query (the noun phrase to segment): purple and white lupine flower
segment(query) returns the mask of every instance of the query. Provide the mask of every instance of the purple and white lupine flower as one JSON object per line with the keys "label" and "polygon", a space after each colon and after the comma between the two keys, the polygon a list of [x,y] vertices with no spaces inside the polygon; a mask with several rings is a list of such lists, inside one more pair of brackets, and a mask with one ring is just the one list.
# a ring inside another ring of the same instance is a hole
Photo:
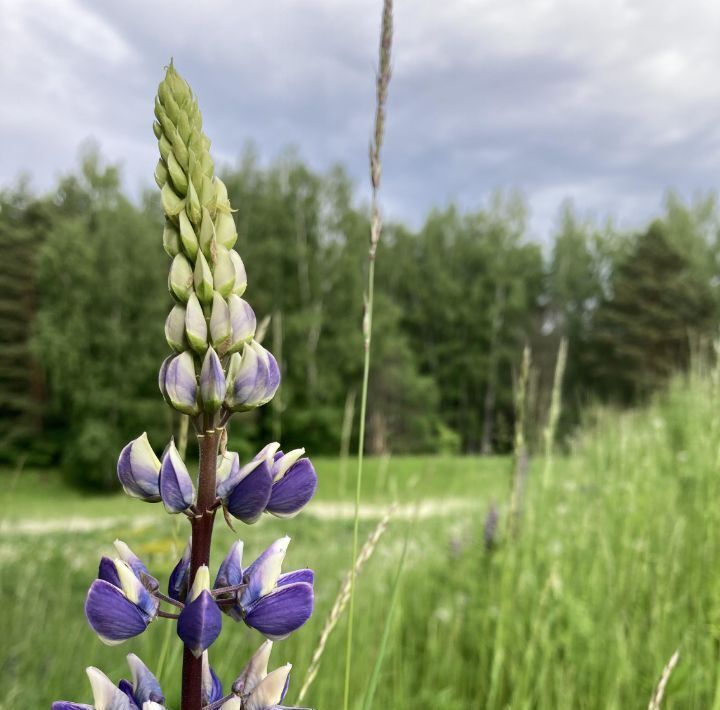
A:
{"label": "purple and white lupine flower", "polygon": [[156,502],[160,501],[159,482],[160,462],[150,444],[146,433],[143,434],[125,446],[120,455],[117,468],[118,477],[126,493],[130,496],[148,502]]}
{"label": "purple and white lupine flower", "polygon": [[197,398],[197,379],[193,357],[191,351],[186,351],[174,357],[168,362],[163,363],[161,370],[161,376],[160,387],[162,392],[169,404],[182,413],[195,416],[200,410]]}
{"label": "purple and white lupine flower", "polygon": [[195,489],[189,473],[173,441],[172,440],[163,456],[160,473],[160,493],[163,504],[167,512],[175,514],[187,511],[195,503]]}
{"label": "purple and white lupine flower", "polygon": [[216,640],[220,633],[222,624],[221,612],[215,600],[210,592],[209,573],[207,566],[202,565],[198,570],[189,594],[188,601],[180,613],[177,624],[177,633],[196,658],[201,657],[204,651]]}
{"label": "purple and white lupine flower", "polygon": [[155,618],[159,607],[159,601],[153,594],[152,584],[149,589],[135,573],[130,565],[121,559],[102,558],[99,568],[99,578],[93,582],[86,597],[85,612],[88,622],[101,640],[108,645],[115,645],[142,633]]}
{"label": "purple and white lupine flower", "polygon": [[277,451],[271,470],[272,486],[270,498],[266,507],[266,511],[278,517],[286,518],[295,516],[312,499],[317,487],[317,475],[313,466],[308,458],[304,456],[305,448],[290,451],[287,455]]}
{"label": "purple and white lupine flower", "polygon": [[246,570],[242,570],[242,543],[234,543],[222,564],[214,585],[216,589],[229,586],[244,585],[235,594],[235,603],[231,605],[222,605],[225,612],[237,621],[241,620],[270,639],[277,640],[284,638],[302,626],[311,616],[314,604],[314,576],[312,570],[304,569],[282,574],[281,567],[290,541],[290,537],[286,536],[276,541],[259,556]]}
{"label": "purple and white lupine flower", "polygon": [[227,375],[227,390],[225,398],[225,407],[232,412],[249,411],[270,401],[279,387],[280,381],[280,372],[274,356],[253,339],[252,341],[243,345],[242,354],[234,353],[231,358]]}
{"label": "purple and white lupine flower", "polygon": [[223,457],[218,469],[218,478],[216,484],[216,494],[229,513],[239,520],[247,524],[251,524],[257,521],[265,509],[270,498],[272,483],[270,468],[267,461],[263,459],[255,459],[244,466],[240,467],[238,454],[233,452],[227,452]]}

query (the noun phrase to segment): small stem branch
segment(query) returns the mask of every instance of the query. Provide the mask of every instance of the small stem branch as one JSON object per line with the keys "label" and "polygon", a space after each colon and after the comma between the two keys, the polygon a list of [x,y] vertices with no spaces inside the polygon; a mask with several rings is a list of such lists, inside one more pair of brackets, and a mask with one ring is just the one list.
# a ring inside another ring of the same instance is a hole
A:
{"label": "small stem branch", "polygon": [[[215,511],[211,509],[216,497],[215,493],[218,447],[221,433],[217,430],[210,430],[198,436],[200,457],[197,504],[199,514],[191,520],[192,534],[190,577],[191,585],[198,568],[209,563]],[[202,686],[202,659],[194,657],[191,651],[185,646],[183,658],[181,710],[202,710],[201,690]]]}
{"label": "small stem branch", "polygon": [[157,616],[163,618],[173,619],[177,619],[179,618],[179,614],[168,612],[166,612],[162,610],[158,610],[157,612]]}
{"label": "small stem branch", "polygon": [[178,608],[182,609],[184,608],[184,604],[158,591],[153,592],[154,596],[162,601],[172,605]]}
{"label": "small stem branch", "polygon": [[244,583],[239,584],[225,587],[223,587],[212,590],[212,595],[215,597],[225,594],[239,591],[248,585]]}

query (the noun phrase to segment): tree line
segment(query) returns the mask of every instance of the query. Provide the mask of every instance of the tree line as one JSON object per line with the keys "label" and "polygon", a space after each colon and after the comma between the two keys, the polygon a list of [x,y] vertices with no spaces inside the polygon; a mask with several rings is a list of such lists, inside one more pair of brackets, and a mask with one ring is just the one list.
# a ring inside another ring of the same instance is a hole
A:
{"label": "tree line", "polygon": [[[527,206],[520,195],[498,192],[477,210],[463,211],[454,206],[431,210],[419,230],[397,223],[386,224],[377,262],[377,286],[367,443],[370,453],[505,452],[512,445],[513,387],[524,344],[530,343],[533,358],[528,403],[538,436],[549,401],[556,353],[561,337],[569,341],[561,436],[572,430],[587,402],[599,399],[632,406],[663,385],[670,373],[688,366],[692,352],[715,339],[720,311],[720,213],[714,193],[687,204],[670,192],[662,213],[642,230],[627,231],[583,217],[569,202],[561,206],[556,231],[547,245],[528,239]],[[158,365],[167,353],[162,324],[169,305],[158,196],[152,191],[133,201],[123,192],[118,166],[104,164],[95,150],[86,150],[76,171],[61,178],[50,194],[38,195],[22,180],[0,195],[0,461],[61,466],[75,481],[94,486],[112,485],[117,453],[139,422],[160,441],[174,424],[156,395]],[[238,248],[252,277],[246,296],[264,325],[264,342],[282,364],[283,384],[272,405],[246,418],[234,446],[245,453],[272,438],[319,453],[336,454],[358,428],[355,395],[361,378],[363,289],[369,223],[367,207],[358,202],[354,186],[342,168],[314,172],[291,150],[264,166],[249,148],[237,165],[223,174],[232,204],[237,207]]]}

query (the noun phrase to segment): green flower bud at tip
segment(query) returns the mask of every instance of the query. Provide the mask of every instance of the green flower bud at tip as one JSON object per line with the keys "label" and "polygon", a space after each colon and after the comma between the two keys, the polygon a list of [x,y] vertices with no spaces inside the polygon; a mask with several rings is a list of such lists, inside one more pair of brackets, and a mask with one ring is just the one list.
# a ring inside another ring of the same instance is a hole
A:
{"label": "green flower bud at tip", "polygon": [[179,232],[184,251],[193,262],[195,262],[199,247],[198,240],[193,227],[184,211],[181,211],[178,217],[179,221]]}
{"label": "green flower bud at tip", "polygon": [[194,287],[200,302],[204,305],[209,305],[212,301],[214,288],[213,287],[213,277],[209,265],[202,252],[198,250],[197,255],[194,272]]}
{"label": "green flower bud at tip", "polygon": [[179,253],[174,258],[170,270],[168,281],[168,286],[171,294],[181,303],[186,303],[192,291],[193,283],[193,270],[191,264],[184,255]]}
{"label": "green flower bud at tip", "polygon": [[207,350],[208,344],[207,340],[208,336],[207,324],[202,307],[195,293],[191,293],[189,297],[185,311],[185,332],[190,345],[197,353],[202,354]]}
{"label": "green flower bud at tip", "polygon": [[175,305],[168,315],[165,324],[165,336],[169,346],[178,353],[184,351],[186,348],[185,327],[186,329],[186,309],[179,305]]}

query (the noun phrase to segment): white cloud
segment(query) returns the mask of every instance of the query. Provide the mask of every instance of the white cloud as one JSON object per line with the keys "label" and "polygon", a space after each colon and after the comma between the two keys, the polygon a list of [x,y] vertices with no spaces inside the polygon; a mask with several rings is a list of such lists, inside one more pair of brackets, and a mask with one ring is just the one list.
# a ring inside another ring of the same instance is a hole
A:
{"label": "white cloud", "polygon": [[[417,221],[432,204],[455,198],[470,208],[495,187],[520,187],[531,201],[535,234],[547,231],[560,198],[573,195],[580,206],[636,224],[656,210],[668,185],[686,192],[715,186],[720,158],[720,95],[716,90],[720,51],[720,5],[711,0],[443,0],[405,0],[396,3],[396,48],[385,157],[385,199],[391,214]],[[151,174],[156,152],[149,129],[152,96],[164,63],[171,54],[198,92],[218,157],[231,161],[248,138],[254,138],[265,156],[292,142],[318,168],[343,161],[364,187],[380,4],[361,0],[235,0],[101,3],[88,0],[0,0],[0,91],[5,99],[0,118],[0,182],[6,182],[25,167],[46,187],[59,170],[68,168],[79,141],[94,135],[110,159],[123,159],[129,184],[135,186]]]}

